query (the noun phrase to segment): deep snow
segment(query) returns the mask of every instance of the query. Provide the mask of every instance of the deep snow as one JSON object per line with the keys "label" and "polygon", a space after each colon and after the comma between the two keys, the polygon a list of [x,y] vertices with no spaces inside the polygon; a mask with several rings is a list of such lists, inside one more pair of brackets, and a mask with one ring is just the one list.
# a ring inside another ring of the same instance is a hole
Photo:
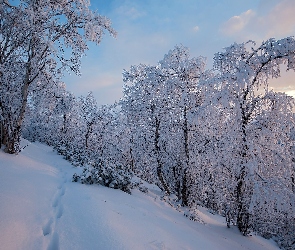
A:
{"label": "deep snow", "polygon": [[13,249],[32,250],[46,249],[50,250],[99,249],[224,249],[265,249],[270,250],[278,248],[274,242],[257,236],[243,237],[235,227],[227,228],[223,217],[210,214],[204,208],[200,208],[199,216],[205,223],[200,223],[192,221],[160,199],[160,191],[156,186],[145,184],[150,188],[147,194],[132,189],[132,195],[119,191],[96,185],[83,185],[71,182],[71,177],[77,170],[49,147],[38,143],[29,143],[25,140],[23,146],[27,145],[19,155],[9,155],[0,150],[0,249],[7,250]]}

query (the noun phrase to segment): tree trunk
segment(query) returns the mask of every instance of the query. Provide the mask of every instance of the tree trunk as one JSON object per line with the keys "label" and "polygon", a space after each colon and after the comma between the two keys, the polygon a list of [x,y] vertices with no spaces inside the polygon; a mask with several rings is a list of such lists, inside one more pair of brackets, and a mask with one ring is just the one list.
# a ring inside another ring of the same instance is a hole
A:
{"label": "tree trunk", "polygon": [[22,98],[17,118],[15,121],[13,117],[9,112],[7,115],[6,120],[4,120],[4,135],[3,139],[5,147],[4,151],[7,153],[12,154],[16,153],[20,151],[20,144],[21,130],[25,114],[27,103],[28,96],[28,92],[30,81],[29,79],[30,75],[30,65],[27,66],[26,74],[23,85],[22,90]]}
{"label": "tree trunk", "polygon": [[1,121],[0,119],[0,149],[3,143],[4,146],[4,142],[6,139],[6,132],[5,130],[3,116]]}
{"label": "tree trunk", "polygon": [[3,119],[1,122],[1,147],[3,143],[3,145],[6,145],[7,144],[8,132],[6,125],[5,127],[5,122]]}
{"label": "tree trunk", "polygon": [[185,154],[184,167],[182,179],[182,187],[181,191],[182,199],[182,206],[188,206],[189,204],[188,198],[189,194],[188,187],[188,176],[189,158],[189,154],[188,135],[188,130],[187,111],[187,107],[185,107],[184,110],[184,122],[183,126],[184,140],[184,146]]}
{"label": "tree trunk", "polygon": [[181,196],[182,194],[182,206],[187,206],[189,205],[188,198],[188,189],[187,182],[188,184],[187,175],[188,177],[187,169],[185,169],[183,174],[182,183]]}
{"label": "tree trunk", "polygon": [[182,199],[182,195],[181,193],[182,189],[181,180],[181,168],[182,170],[181,162],[178,162],[176,166],[173,167],[173,174],[175,181],[175,185],[174,183],[175,189],[174,187],[177,196],[177,200],[180,201]]}
{"label": "tree trunk", "polygon": [[246,173],[245,169],[243,169],[239,177],[236,189],[237,195],[237,225],[239,230],[245,235],[247,234],[250,226],[249,223],[250,216],[249,209],[249,204],[246,195],[246,186],[245,177]]}
{"label": "tree trunk", "polygon": [[[0,71],[0,150],[2,146],[3,143],[4,145],[4,119],[3,115],[4,109],[3,111],[4,106],[3,108],[2,97],[3,93],[2,86],[2,81],[1,79],[3,75],[2,71]],[[0,58],[0,66],[1,64],[1,56]]]}
{"label": "tree trunk", "polygon": [[249,209],[250,203],[249,198],[251,195],[250,188],[251,190],[250,183],[246,183],[246,179],[248,174],[247,164],[249,160],[248,157],[248,150],[247,139],[246,126],[248,123],[248,119],[246,116],[246,112],[244,107],[241,107],[242,113],[242,145],[241,158],[240,172],[237,181],[236,191],[237,207],[237,225],[239,230],[245,235],[247,234],[250,227],[249,221],[250,217]]}
{"label": "tree trunk", "polygon": [[292,190],[294,194],[295,192],[295,179],[293,175],[291,178]]}
{"label": "tree trunk", "polygon": [[8,153],[14,153],[15,149],[14,148],[15,143],[13,142],[16,141],[12,138],[14,138],[15,129],[14,129],[16,122],[14,121],[11,113],[3,107],[3,118],[1,128],[2,126],[2,134],[1,143],[5,146],[4,151]]}
{"label": "tree trunk", "polygon": [[17,137],[16,131],[12,136],[10,136],[5,145],[4,153],[5,152],[10,154],[14,154],[18,152],[19,152],[19,139]]}
{"label": "tree trunk", "polygon": [[130,159],[129,163],[130,161],[130,167],[133,173],[134,171],[135,173],[135,168],[134,163],[135,161],[134,160],[132,147],[133,143],[133,135],[131,135],[129,146],[129,151]]}
{"label": "tree trunk", "polygon": [[157,175],[160,182],[165,192],[169,195],[170,195],[170,190],[167,184],[163,175],[161,159],[160,158],[160,151],[159,140],[160,136],[159,132],[160,122],[156,116],[155,118],[155,126],[156,124],[155,131],[155,138],[154,143],[156,156],[157,164],[158,164],[157,169]]}

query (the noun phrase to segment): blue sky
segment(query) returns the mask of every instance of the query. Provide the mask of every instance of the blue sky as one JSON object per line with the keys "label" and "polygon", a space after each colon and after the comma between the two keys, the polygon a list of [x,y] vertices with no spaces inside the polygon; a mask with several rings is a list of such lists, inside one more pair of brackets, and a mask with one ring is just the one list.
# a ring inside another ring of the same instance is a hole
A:
{"label": "blue sky", "polygon": [[[86,95],[89,91],[93,92],[99,104],[110,104],[122,97],[122,75],[123,69],[129,69],[131,65],[136,65],[140,63],[155,64],[171,49],[179,43],[190,48],[191,56],[195,57],[201,55],[207,57],[208,68],[212,68],[212,59],[215,53],[235,42],[243,42],[250,39],[259,42],[272,37],[278,39],[295,35],[295,0],[169,0],[91,0],[91,8],[111,19],[114,29],[119,33],[115,39],[106,34],[99,46],[91,45],[86,57],[82,61],[82,76],[68,75],[64,78],[67,88],[77,96]],[[270,83],[276,91],[283,91],[295,96],[295,72],[284,74],[282,78]]]}

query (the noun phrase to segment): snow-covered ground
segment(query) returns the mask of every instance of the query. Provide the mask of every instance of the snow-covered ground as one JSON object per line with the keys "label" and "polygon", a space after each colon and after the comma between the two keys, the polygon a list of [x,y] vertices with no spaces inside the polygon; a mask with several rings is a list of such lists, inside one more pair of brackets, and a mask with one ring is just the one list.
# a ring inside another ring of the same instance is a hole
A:
{"label": "snow-covered ground", "polygon": [[145,194],[137,190],[132,190],[132,195],[119,191],[96,185],[83,185],[71,182],[71,177],[77,169],[64,160],[49,147],[36,143],[28,145],[19,155],[9,155],[0,150],[0,249],[7,250],[13,249],[32,250],[46,249],[50,250],[99,249],[209,249],[256,249],[278,249],[275,243],[257,236],[244,237],[233,227],[228,230],[222,217],[208,213],[205,209],[200,208],[199,215],[204,224],[192,221],[166,203],[160,200],[160,192],[154,185],[149,185],[149,192]]}

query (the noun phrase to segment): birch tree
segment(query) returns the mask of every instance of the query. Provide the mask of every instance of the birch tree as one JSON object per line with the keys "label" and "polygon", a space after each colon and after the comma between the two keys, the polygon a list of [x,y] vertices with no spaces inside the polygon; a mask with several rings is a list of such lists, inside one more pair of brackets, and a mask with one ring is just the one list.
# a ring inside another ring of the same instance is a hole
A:
{"label": "birch tree", "polygon": [[238,130],[234,132],[238,141],[239,151],[235,158],[237,162],[235,194],[236,196],[236,211],[237,223],[239,230],[246,235],[250,227],[250,206],[253,193],[254,178],[257,165],[253,157],[253,146],[250,134],[252,125],[257,113],[258,108],[263,100],[268,94],[269,90],[268,86],[270,78],[276,78],[280,76],[280,64],[287,64],[287,70],[295,70],[295,40],[291,36],[280,40],[270,39],[264,42],[258,47],[251,41],[247,43],[237,44],[236,43],[226,48],[224,52],[215,54],[214,61],[214,67],[218,72],[215,78],[216,85],[212,91],[216,94],[216,100],[225,104],[232,109],[233,118],[237,123]]}
{"label": "birch tree", "polygon": [[[38,82],[46,84],[55,78],[60,77],[63,71],[66,70],[79,74],[81,56],[84,55],[88,48],[87,43],[89,41],[99,44],[105,32],[115,35],[116,33],[111,27],[110,20],[89,9],[90,3],[88,0],[76,0],[72,1],[66,0],[57,1],[47,0],[43,1],[35,0],[21,0],[17,5],[3,0],[0,3],[0,91],[1,95],[0,106],[3,119],[2,124],[2,128],[1,143],[5,145],[5,151],[9,153],[14,153],[18,151],[20,135],[29,93],[30,89],[34,82]],[[10,96],[14,91],[18,96]]]}

